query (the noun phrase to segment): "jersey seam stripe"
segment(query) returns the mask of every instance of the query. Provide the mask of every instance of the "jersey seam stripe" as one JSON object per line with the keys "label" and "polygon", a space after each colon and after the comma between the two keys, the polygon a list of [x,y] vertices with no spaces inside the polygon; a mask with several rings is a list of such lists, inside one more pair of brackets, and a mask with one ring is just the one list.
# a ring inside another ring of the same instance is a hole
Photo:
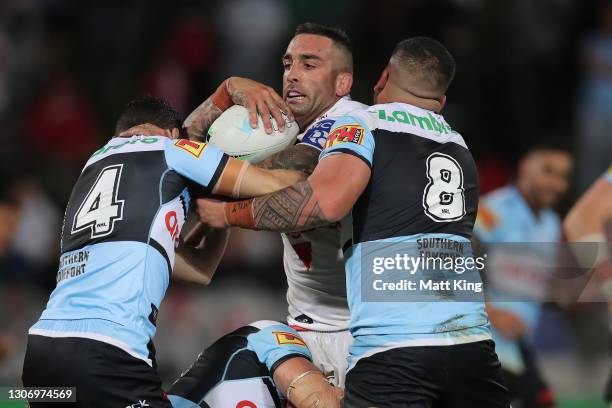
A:
{"label": "jersey seam stripe", "polygon": [[206,192],[211,192],[214,187],[224,171],[228,161],[229,160],[229,156],[225,153],[223,153],[222,157],[211,179],[206,187]]}
{"label": "jersey seam stripe", "polygon": [[230,356],[226,364],[222,375],[220,379],[202,398],[198,403],[198,405],[203,402],[210,393],[221,383],[225,381],[225,377],[230,364],[235,356],[239,353],[246,350],[248,351],[248,347],[244,347],[237,350]]}
{"label": "jersey seam stripe", "polygon": [[153,363],[151,359],[144,357],[132,349],[125,343],[112,337],[92,332],[74,332],[33,328],[28,331],[28,335],[35,335],[53,338],[80,338],[97,341],[116,347],[133,357],[146,362],[149,366],[153,366]]}
{"label": "jersey seam stripe", "polygon": [[300,351],[295,351],[282,357],[275,361],[275,362],[271,367],[269,371],[270,371],[270,375],[273,376],[275,371],[278,367],[281,364],[289,359],[297,357],[301,357],[306,359],[311,362],[312,362],[312,358],[307,355],[307,354],[299,352]]}
{"label": "jersey seam stripe", "polygon": [[[360,360],[371,357],[376,354],[394,349],[410,347],[451,347],[457,345],[473,343],[484,341],[491,340],[491,334],[487,332],[488,333],[474,334],[468,334],[460,336],[446,337],[431,337],[416,339],[411,339],[406,341],[394,343],[379,347],[377,347],[363,354],[356,356],[351,354],[349,357],[351,361],[347,369],[347,372],[353,368]],[[474,326],[470,328],[479,327],[486,327],[484,326]]]}
{"label": "jersey seam stripe", "polygon": [[[164,154],[164,159],[166,163],[166,170],[162,174],[160,178],[159,187],[159,202],[158,209],[152,219],[149,230],[147,238],[147,246],[145,250],[144,263],[143,269],[144,269],[143,277],[143,281],[141,286],[144,291],[144,282],[146,282],[146,278],[148,271],[147,264],[149,253],[149,248],[152,248],[150,243],[151,239],[151,235],[153,227],[159,213],[162,208],[162,187],[164,178],[167,173],[171,171],[168,165]],[[139,310],[139,315],[143,316],[142,310]],[[142,309],[142,304],[139,304],[139,309]],[[171,270],[170,268],[169,274],[171,274]],[[147,307],[151,307],[148,304]]]}
{"label": "jersey seam stripe", "polygon": [[350,149],[344,148],[336,148],[338,149],[331,150],[328,154],[328,155],[332,155],[335,153],[342,153],[349,154],[358,158],[362,160],[370,169],[372,168],[372,164],[364,157],[360,154]]}
{"label": "jersey seam stripe", "polygon": [[169,277],[171,276],[171,267],[170,260],[163,247],[158,241],[152,238],[150,238],[149,242],[152,247],[157,250],[160,254],[165,260],[167,264]]}
{"label": "jersey seam stripe", "polygon": [[370,130],[373,137],[375,132],[386,132],[412,136],[415,137],[429,140],[440,145],[443,145],[449,143],[453,143],[465,149],[469,150],[465,141],[462,137],[459,141],[450,139],[445,141],[440,141],[433,138],[434,135],[431,137],[405,131],[397,130],[393,130],[382,127],[375,127]]}
{"label": "jersey seam stripe", "polygon": [[319,146],[315,145],[314,143],[310,143],[302,141],[298,141],[300,142],[296,143],[296,146],[304,146],[312,148],[318,151],[318,152],[322,152],[324,150]]}

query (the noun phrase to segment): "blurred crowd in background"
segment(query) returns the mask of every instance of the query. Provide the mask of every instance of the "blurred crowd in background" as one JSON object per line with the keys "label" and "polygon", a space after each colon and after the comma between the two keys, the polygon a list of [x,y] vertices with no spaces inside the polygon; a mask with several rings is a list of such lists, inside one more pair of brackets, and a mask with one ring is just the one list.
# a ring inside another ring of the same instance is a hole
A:
{"label": "blurred crowd in background", "polygon": [[[518,156],[537,140],[554,138],[565,142],[575,155],[576,164],[571,191],[557,209],[562,216],[576,198],[612,161],[612,2],[600,0],[324,0],[129,1],[5,0],[0,1],[0,236],[0,384],[19,384],[27,328],[37,319],[55,282],[63,208],[86,157],[113,135],[115,118],[131,98],[145,93],[165,97],[185,116],[204,100],[228,76],[245,76],[273,86],[280,91],[282,70],[280,58],[297,23],[314,21],[344,28],[354,41],[355,83],[351,97],[365,103],[371,102],[372,87],[398,39],[416,35],[431,35],[446,44],[459,64],[456,78],[449,91],[445,118],[463,135],[478,161],[482,193],[509,182]],[[236,231],[213,284],[203,289],[173,284],[161,310],[157,342],[160,376],[170,382],[213,339],[240,325],[258,319],[284,319],[286,304],[281,242],[278,235]],[[582,305],[579,310],[566,311],[560,324],[572,328],[554,333],[574,333],[572,338],[557,338],[544,330],[538,343],[554,389],[569,396],[599,395],[608,359],[606,347],[605,313],[593,313],[593,305]]]}

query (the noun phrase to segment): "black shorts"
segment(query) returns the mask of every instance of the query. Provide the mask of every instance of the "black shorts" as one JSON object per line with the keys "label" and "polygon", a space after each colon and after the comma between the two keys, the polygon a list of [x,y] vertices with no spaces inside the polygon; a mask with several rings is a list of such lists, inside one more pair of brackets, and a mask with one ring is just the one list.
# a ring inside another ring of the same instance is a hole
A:
{"label": "black shorts", "polygon": [[345,408],[366,408],[370,407],[389,408],[509,408],[508,392],[501,375],[500,364],[494,349],[494,344],[491,340],[478,342],[448,346],[431,346],[398,348],[378,353],[362,359],[348,372],[346,381]]}
{"label": "black shorts", "polygon": [[171,408],[171,404],[167,399],[161,387],[161,382],[155,369],[142,360],[131,356],[123,350],[104,342],[83,338],[56,338],[34,335],[29,335],[22,377],[24,387],[44,387],[65,386],[76,387],[76,403],[30,403],[31,408],[46,407],[54,408],[69,407],[126,407],[139,408],[145,406]]}

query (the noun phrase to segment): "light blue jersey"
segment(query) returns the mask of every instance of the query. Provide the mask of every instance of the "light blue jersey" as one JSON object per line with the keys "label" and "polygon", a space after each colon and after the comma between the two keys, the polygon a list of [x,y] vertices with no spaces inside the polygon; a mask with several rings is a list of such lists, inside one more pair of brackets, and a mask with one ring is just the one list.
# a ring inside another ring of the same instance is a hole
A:
{"label": "light blue jersey", "polygon": [[212,190],[229,157],[213,146],[182,140],[174,141],[164,137],[146,137],[136,136],[128,138],[114,138],[93,154],[85,166],[74,188],[67,207],[63,226],[61,254],[56,286],[40,319],[30,330],[29,334],[56,337],[82,337],[102,341],[116,346],[152,365],[154,356],[152,342],[158,310],[168,285],[180,234],[190,203],[189,185],[199,185]]}
{"label": "light blue jersey", "polygon": [[[462,137],[452,129],[439,114],[402,103],[394,103],[374,106],[353,112],[335,122],[328,137],[325,150],[321,153],[320,160],[336,154],[350,154],[360,159],[372,170],[368,186],[353,208],[353,245],[345,253],[347,280],[347,293],[351,315],[350,329],[355,341],[350,349],[349,368],[353,367],[359,359],[393,348],[417,346],[452,345],[490,339],[481,281],[475,266],[459,267],[459,259],[474,258],[470,241],[477,206],[478,186],[476,167]],[[402,265],[393,263],[396,256],[412,261],[431,259],[450,261],[443,267],[422,263],[410,272],[401,271]],[[473,290],[459,288],[453,282],[464,280]],[[383,271],[376,267],[396,265]]]}
{"label": "light blue jersey", "polygon": [[[515,186],[507,186],[489,193],[482,198],[474,231],[479,240],[487,244],[514,243],[551,243],[558,242],[561,238],[561,223],[557,214],[551,209],[542,209],[538,215],[534,214],[521,194]],[[519,346],[515,341],[505,338],[493,328],[493,334],[496,345],[496,350],[504,367],[517,372],[522,371],[524,365]],[[511,311],[521,317],[531,332],[535,328],[540,314],[541,308],[539,303],[526,301],[506,302],[492,302],[492,306],[496,308]],[[496,248],[493,244],[490,251],[490,264],[492,268],[498,267],[503,269],[503,265],[517,265],[526,264],[532,260],[518,259],[513,255],[507,255],[505,247]],[[539,253],[539,261],[553,265],[556,253],[553,247],[548,244],[532,248]],[[499,279],[513,280],[512,285],[521,291],[519,279],[514,275],[505,276],[503,270],[492,270],[488,272]],[[533,280],[524,279],[525,291],[533,291]],[[498,261],[502,256],[509,256],[508,261]],[[496,293],[495,296],[503,296],[503,293]]]}

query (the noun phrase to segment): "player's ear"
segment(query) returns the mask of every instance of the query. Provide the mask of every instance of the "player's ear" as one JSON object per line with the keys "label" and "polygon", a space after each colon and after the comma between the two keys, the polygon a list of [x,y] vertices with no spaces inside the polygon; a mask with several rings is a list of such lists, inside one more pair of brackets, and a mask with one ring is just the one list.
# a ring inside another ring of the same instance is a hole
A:
{"label": "player's ear", "polygon": [[170,133],[169,136],[170,139],[176,139],[180,138],[180,132],[178,128],[172,128],[169,133]]}
{"label": "player's ear", "polygon": [[440,112],[443,109],[446,103],[446,95],[442,95],[442,97],[440,99]]}
{"label": "player's ear", "polygon": [[381,75],[377,83],[375,84],[374,89],[374,94],[377,95],[384,89],[387,83],[389,76],[389,69],[390,68],[386,67],[381,74]]}
{"label": "player's ear", "polygon": [[352,87],[353,81],[353,73],[343,72],[336,76],[336,80],[335,87],[336,88],[335,92],[338,97],[343,97],[349,94]]}

